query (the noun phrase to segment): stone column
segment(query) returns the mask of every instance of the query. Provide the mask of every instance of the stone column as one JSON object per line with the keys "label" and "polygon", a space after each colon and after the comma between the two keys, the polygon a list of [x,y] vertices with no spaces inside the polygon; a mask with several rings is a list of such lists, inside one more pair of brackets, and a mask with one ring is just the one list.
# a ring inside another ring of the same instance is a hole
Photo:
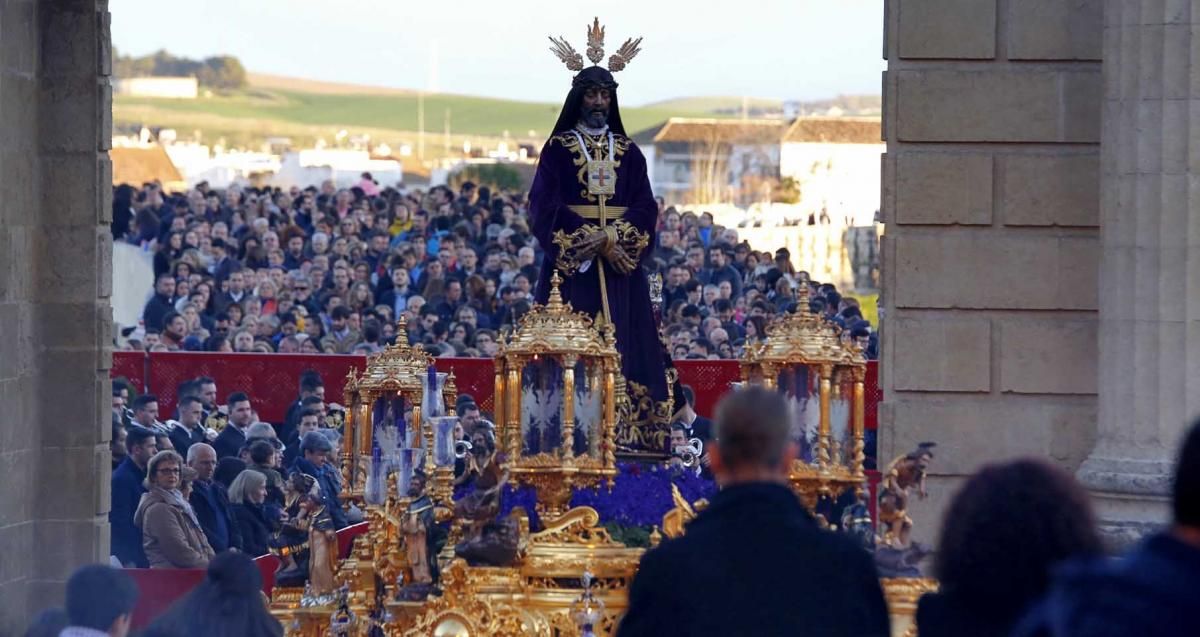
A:
{"label": "stone column", "polygon": [[110,365],[111,234],[108,229],[111,206],[111,165],[106,154],[111,139],[109,15],[106,0],[0,0],[0,237],[0,610],[0,634],[20,634],[34,612],[61,603],[65,579],[81,564],[107,561],[110,546],[107,516],[109,501]]}
{"label": "stone column", "polygon": [[1098,222],[1102,28],[1102,0],[887,0],[884,130],[887,143],[880,208],[887,225],[883,242],[882,383],[885,399],[880,411],[879,460],[885,464],[925,440],[938,442],[929,485],[930,499],[911,501],[915,540],[935,543],[942,512],[960,482],[984,464],[1026,455],[1046,458],[1075,472],[1092,447],[1096,416]]}
{"label": "stone column", "polygon": [[1078,475],[1094,492],[1104,530],[1115,545],[1125,544],[1167,520],[1171,473],[1176,448],[1187,423],[1200,413],[1200,188],[1200,78],[1195,55],[1200,52],[1200,10],[1191,3],[1142,0],[1108,0],[1104,28],[1100,306],[1099,425],[1097,444]]}

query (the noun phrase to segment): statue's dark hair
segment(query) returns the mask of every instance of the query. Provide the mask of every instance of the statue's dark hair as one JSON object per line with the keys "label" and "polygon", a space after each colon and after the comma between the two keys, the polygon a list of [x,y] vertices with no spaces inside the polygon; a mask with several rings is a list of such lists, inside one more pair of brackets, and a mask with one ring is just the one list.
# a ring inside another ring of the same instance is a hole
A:
{"label": "statue's dark hair", "polygon": [[579,121],[579,113],[583,98],[588,89],[598,87],[609,88],[611,99],[607,123],[611,131],[623,135],[627,135],[621,119],[617,94],[617,85],[610,72],[600,66],[593,66],[585,69],[573,78],[572,88],[568,94],[552,133],[556,135],[574,128]]}

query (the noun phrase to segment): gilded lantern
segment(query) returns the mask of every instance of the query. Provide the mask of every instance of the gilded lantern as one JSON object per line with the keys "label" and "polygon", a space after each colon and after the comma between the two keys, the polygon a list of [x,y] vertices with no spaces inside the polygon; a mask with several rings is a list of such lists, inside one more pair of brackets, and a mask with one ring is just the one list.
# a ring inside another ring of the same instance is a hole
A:
{"label": "gilded lantern", "polygon": [[551,278],[552,287],[546,305],[534,305],[505,342],[495,358],[496,416],[501,425],[500,446],[505,452],[513,480],[536,487],[539,511],[545,520],[560,517],[565,511],[574,486],[590,486],[615,476],[614,437],[618,386],[623,385],[612,325],[595,325],[592,318],[564,303],[558,288],[562,281],[556,271]]}
{"label": "gilded lantern", "polygon": [[[395,456],[404,451],[427,447],[421,430],[424,381],[434,364],[434,359],[421,349],[409,344],[404,317],[398,323],[395,344],[368,358],[366,368],[360,375],[353,369],[349,372],[344,391],[346,404],[350,406],[344,429],[342,467],[344,494],[355,501],[372,500],[369,504],[381,504],[386,494],[386,485],[378,481],[387,479],[386,466],[397,463]],[[367,489],[375,473],[383,474],[374,476],[374,489]],[[375,497],[367,498],[368,491],[375,491]]]}
{"label": "gilded lantern", "polygon": [[807,311],[809,301],[807,287],[802,284],[795,314],[782,315],[766,327],[765,341],[747,346],[741,364],[742,381],[777,390],[788,399],[792,420],[792,438],[801,452],[793,464],[790,477],[793,487],[811,510],[822,497],[836,498],[849,489],[855,489],[860,498],[865,497],[864,448],[864,387],[866,362],[860,348],[844,337],[837,326]]}

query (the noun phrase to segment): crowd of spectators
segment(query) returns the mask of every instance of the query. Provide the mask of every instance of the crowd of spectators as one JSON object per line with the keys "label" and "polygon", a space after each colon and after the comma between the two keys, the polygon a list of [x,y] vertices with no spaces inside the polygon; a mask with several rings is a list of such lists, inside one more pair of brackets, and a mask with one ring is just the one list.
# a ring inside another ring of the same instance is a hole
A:
{"label": "crowd of spectators", "polygon": [[[247,394],[231,392],[222,406],[204,398],[217,392],[214,380],[202,376],[181,384],[175,415],[159,420],[158,398],[151,393],[129,398],[130,387],[114,381],[112,415],[112,504],[109,515],[114,559],[123,566],[147,568],[205,568],[214,557],[232,548],[256,557],[296,544],[295,535],[318,515],[327,515],[334,529],[346,526],[350,520],[340,503],[341,477],[336,465],[340,434],[324,402],[324,387],[319,375],[312,371],[301,374],[300,395],[283,424],[260,422]],[[301,506],[299,495],[314,495],[321,506],[316,509]]]}
{"label": "crowd of spectators", "polygon": [[[394,340],[397,318],[407,315],[409,339],[437,356],[491,357],[504,333],[530,306],[543,253],[530,233],[523,194],[498,192],[466,182],[456,191],[441,185],[424,191],[381,188],[366,173],[356,187],[338,190],[331,182],[302,189],[232,187],[219,192],[202,183],[185,193],[166,194],[157,183],[115,188],[113,236],[153,253],[154,288],[138,326],[125,326],[121,346],[152,351],[373,353]],[[800,286],[809,285],[809,310],[822,313],[848,331],[872,358],[877,350],[874,331],[854,299],[793,269],[788,251],[758,252],[739,240],[736,230],[715,225],[712,216],[662,207],[660,199],[660,228],[643,265],[661,278],[663,326],[674,358],[735,358],[747,342],[762,338],[765,325],[778,313],[796,310]]]}

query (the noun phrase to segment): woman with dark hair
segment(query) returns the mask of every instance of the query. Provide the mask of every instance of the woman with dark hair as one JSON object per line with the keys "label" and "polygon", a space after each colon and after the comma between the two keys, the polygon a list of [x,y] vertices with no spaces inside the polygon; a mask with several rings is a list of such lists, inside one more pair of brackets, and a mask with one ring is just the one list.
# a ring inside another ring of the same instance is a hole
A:
{"label": "woman with dark hair", "polygon": [[1102,553],[1087,495],[1070,475],[1040,460],[1019,460],[1013,462],[987,466],[971,477],[955,496],[943,519],[940,544],[934,567],[941,591],[921,597],[916,618],[919,634],[923,637],[971,635],[975,637],[1007,636],[1017,621],[1047,591],[1052,567],[1065,559]]}
{"label": "woman with dark hair", "polygon": [[216,635],[238,635],[242,637],[283,637],[283,627],[269,612],[263,596],[261,574],[249,556],[239,552],[223,552],[209,563],[205,580],[176,602],[148,628],[149,633],[180,637],[210,637]]}
{"label": "woman with dark hair", "polygon": [[170,271],[173,263],[182,256],[184,247],[183,244],[184,233],[176,230],[168,235],[167,241],[159,245],[154,255],[153,262],[153,268],[155,277]]}
{"label": "woman with dark hair", "polygon": [[766,321],[764,317],[760,316],[751,316],[746,318],[744,325],[745,333],[745,338],[748,343],[752,341],[763,341],[766,337],[765,331],[766,325]]}

